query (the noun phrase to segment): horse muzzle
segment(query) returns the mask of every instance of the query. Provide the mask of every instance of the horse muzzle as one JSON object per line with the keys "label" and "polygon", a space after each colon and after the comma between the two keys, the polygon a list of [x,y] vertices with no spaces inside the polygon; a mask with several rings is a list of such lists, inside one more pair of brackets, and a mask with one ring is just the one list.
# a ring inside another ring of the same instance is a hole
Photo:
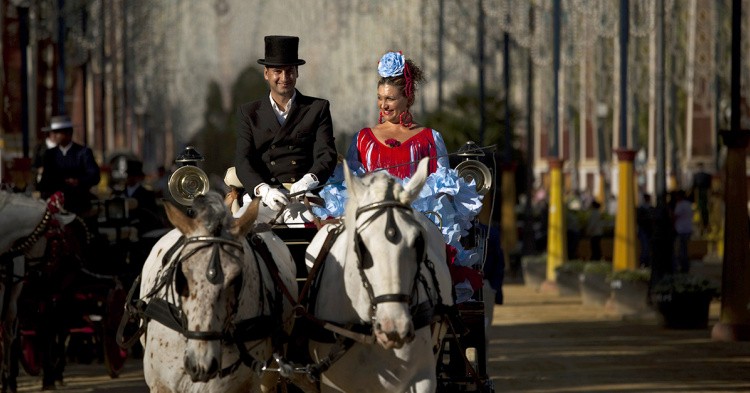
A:
{"label": "horse muzzle", "polygon": [[400,348],[404,345],[413,341],[415,336],[415,331],[412,319],[405,304],[401,303],[394,303],[387,306],[380,304],[378,308],[377,316],[374,322],[374,334],[379,344],[386,349]]}
{"label": "horse muzzle", "polygon": [[186,373],[188,374],[193,382],[206,382],[218,375],[219,369],[219,363],[217,358],[213,356],[198,362],[195,356],[190,356],[187,352],[184,359],[184,365]]}

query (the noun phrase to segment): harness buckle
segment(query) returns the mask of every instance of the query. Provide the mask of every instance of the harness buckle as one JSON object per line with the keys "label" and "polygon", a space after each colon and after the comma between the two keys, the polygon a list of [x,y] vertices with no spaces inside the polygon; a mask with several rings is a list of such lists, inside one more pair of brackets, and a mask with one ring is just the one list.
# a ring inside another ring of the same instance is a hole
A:
{"label": "harness buckle", "polygon": [[304,305],[300,304],[296,304],[293,309],[293,313],[295,317],[295,318],[299,318],[305,316],[307,313],[306,307]]}

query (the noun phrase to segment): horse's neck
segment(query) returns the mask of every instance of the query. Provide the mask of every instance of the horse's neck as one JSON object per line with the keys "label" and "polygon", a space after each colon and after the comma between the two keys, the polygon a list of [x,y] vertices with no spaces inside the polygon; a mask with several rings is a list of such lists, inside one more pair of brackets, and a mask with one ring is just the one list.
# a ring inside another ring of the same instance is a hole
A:
{"label": "horse's neck", "polygon": [[325,261],[315,302],[315,315],[319,318],[330,321],[345,323],[350,322],[357,322],[368,319],[369,300],[361,282],[357,268],[355,258],[352,252],[349,240],[349,229],[345,229],[343,233],[338,237],[332,246]]}
{"label": "horse's neck", "polygon": [[42,203],[31,198],[14,194],[10,194],[5,192],[0,192],[0,197],[3,201],[0,204],[0,232],[0,253],[7,251],[15,241],[29,235],[41,221],[45,214],[46,208]]}

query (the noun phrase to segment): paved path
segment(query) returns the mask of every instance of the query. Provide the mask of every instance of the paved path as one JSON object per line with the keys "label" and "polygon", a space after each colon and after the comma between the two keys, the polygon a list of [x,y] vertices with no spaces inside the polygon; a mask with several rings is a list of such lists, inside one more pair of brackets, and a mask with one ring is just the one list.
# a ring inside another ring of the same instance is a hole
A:
{"label": "paved path", "polygon": [[[670,330],[662,328],[653,316],[624,320],[620,317],[606,313],[603,308],[581,306],[580,298],[538,293],[520,284],[509,284],[505,286],[505,305],[495,306],[493,325],[489,330],[488,372],[499,392],[750,392],[750,342],[730,343],[710,341],[710,330]],[[102,364],[82,365],[70,364],[66,371],[66,385],[58,388],[57,392],[99,392],[128,393],[147,392],[138,360],[129,359],[124,373],[119,379],[109,379]],[[41,384],[40,379],[23,375],[20,380],[19,392],[37,392]],[[718,302],[711,308],[712,324],[718,318]]]}
{"label": "paved path", "polygon": [[[604,308],[582,306],[579,297],[561,297],[557,295],[540,293],[520,284],[511,284],[504,287],[505,305],[495,306],[493,324],[489,332],[488,372],[499,392],[750,392],[750,342],[717,343],[710,339],[710,329],[694,330],[671,330],[662,328],[654,315],[627,319],[606,313]],[[717,321],[719,310],[719,302],[713,302],[709,326]]]}

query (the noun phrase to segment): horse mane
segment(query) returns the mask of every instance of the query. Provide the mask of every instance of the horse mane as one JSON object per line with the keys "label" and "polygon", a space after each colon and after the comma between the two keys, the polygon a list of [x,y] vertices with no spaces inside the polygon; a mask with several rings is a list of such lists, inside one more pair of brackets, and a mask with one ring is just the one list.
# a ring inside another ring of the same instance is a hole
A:
{"label": "horse mane", "polygon": [[193,202],[193,207],[196,213],[196,219],[212,234],[217,236],[229,228],[231,223],[232,217],[224,202],[223,197],[218,193],[214,191],[210,191],[204,195],[200,195],[195,198]]}

